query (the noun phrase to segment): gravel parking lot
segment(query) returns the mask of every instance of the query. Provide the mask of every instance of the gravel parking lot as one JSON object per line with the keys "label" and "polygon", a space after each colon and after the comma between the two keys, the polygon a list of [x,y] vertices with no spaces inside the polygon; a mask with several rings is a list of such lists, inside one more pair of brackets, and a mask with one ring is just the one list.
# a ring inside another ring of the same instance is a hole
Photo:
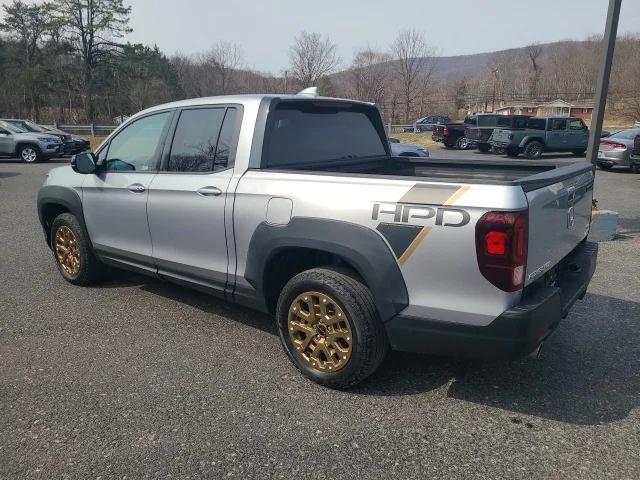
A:
{"label": "gravel parking lot", "polygon": [[[324,389],[299,376],[282,351],[271,318],[180,287],[125,273],[96,288],[74,288],[59,276],[36,216],[36,192],[49,168],[67,163],[66,159],[32,166],[2,159],[0,163],[0,411],[0,478],[337,478],[363,479],[398,478],[576,478],[636,479],[640,477],[640,181],[640,176],[621,171],[598,172],[595,191],[600,207],[621,212],[619,239],[601,244],[599,266],[586,298],[577,304],[545,346],[540,358],[510,363],[467,361],[394,353],[369,381],[349,393]],[[440,158],[461,153],[442,150]]]}

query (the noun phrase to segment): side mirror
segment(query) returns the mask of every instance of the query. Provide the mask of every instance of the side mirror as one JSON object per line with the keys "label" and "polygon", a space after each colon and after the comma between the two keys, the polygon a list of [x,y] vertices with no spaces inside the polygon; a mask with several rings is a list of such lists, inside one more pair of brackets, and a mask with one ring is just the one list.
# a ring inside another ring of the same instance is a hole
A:
{"label": "side mirror", "polygon": [[74,155],[71,160],[71,166],[74,171],[81,174],[92,174],[96,172],[96,160],[95,155],[91,152],[87,152]]}

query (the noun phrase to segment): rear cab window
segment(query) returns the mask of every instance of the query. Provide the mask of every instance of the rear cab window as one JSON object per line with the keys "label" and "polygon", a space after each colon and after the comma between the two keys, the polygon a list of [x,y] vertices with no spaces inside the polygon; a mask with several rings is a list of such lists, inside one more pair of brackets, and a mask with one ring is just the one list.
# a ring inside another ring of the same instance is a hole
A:
{"label": "rear cab window", "polygon": [[329,164],[337,164],[366,159],[378,159],[387,157],[386,135],[377,110],[368,105],[344,102],[317,100],[319,101],[283,101],[277,104],[269,116],[263,153],[263,168],[276,169],[305,168]]}

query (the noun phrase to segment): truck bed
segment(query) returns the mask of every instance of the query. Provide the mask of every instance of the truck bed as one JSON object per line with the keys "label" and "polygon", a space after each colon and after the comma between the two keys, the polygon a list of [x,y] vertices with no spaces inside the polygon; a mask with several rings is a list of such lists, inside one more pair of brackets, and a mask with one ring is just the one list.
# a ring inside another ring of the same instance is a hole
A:
{"label": "truck bed", "polygon": [[385,160],[343,162],[344,160],[334,164],[328,163],[321,166],[313,166],[312,171],[328,171],[347,174],[365,174],[398,177],[420,177],[426,180],[459,183],[471,183],[505,185],[520,185],[525,192],[544,187],[567,179],[591,170],[591,164],[583,160],[568,164],[548,160],[534,161],[505,160],[493,161],[466,159],[454,160],[442,160],[426,158],[395,157]]}

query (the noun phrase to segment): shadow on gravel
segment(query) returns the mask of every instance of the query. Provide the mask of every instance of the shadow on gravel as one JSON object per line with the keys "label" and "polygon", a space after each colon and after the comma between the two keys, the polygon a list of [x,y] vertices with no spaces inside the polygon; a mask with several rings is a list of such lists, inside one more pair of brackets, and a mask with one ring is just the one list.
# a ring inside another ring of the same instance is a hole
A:
{"label": "shadow on gravel", "polygon": [[[444,358],[391,351],[383,364],[373,376],[349,392],[357,395],[404,396],[420,394],[449,384],[447,395],[452,398],[513,412],[579,425],[596,425],[624,419],[632,409],[640,407],[640,303],[589,293],[583,301],[577,303],[569,316],[547,342],[539,358],[507,362]],[[276,335],[275,323],[271,317],[190,289],[136,275],[123,275],[102,285],[107,288],[137,286],[147,292],[185,304],[211,314],[225,317],[271,334]]]}
{"label": "shadow on gravel", "polygon": [[18,172],[0,172],[0,179],[4,178],[8,178],[18,176],[22,174]]}
{"label": "shadow on gravel", "polygon": [[543,350],[539,360],[525,359],[514,362],[463,361],[424,356],[392,353],[380,370],[353,393],[377,395],[409,395],[431,390],[451,382],[448,391],[448,397],[518,413],[579,425],[594,425],[612,422],[627,417],[632,409],[640,407],[640,303],[616,299],[611,297],[588,294],[584,301],[574,307],[575,312],[562,322]]}

